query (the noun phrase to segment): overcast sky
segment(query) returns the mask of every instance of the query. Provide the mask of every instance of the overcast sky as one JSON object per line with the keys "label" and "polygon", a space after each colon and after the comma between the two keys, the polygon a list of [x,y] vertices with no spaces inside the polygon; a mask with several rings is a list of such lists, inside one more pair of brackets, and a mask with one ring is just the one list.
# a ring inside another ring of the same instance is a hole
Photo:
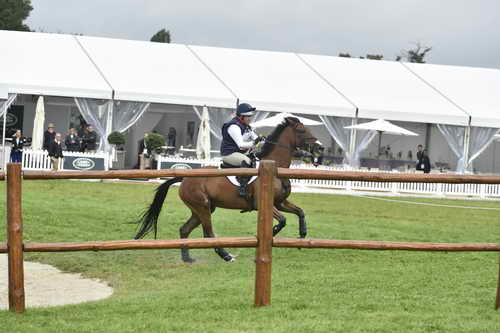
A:
{"label": "overcast sky", "polygon": [[86,35],[139,40],[149,40],[154,33],[164,27],[171,32],[173,42],[211,46],[297,52],[330,55],[336,55],[340,52],[348,52],[352,55],[383,54],[386,59],[393,60],[401,50],[413,47],[412,43],[417,41],[434,48],[427,59],[429,63],[500,68],[500,0],[278,0],[73,0],[31,0],[34,8],[27,22],[32,29],[54,32],[79,33]]}

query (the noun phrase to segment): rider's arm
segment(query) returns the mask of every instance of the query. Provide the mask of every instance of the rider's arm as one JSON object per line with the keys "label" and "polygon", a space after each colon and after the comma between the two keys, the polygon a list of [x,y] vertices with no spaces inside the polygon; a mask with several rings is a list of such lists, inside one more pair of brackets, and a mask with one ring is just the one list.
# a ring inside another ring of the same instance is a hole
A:
{"label": "rider's arm", "polygon": [[241,129],[236,125],[234,124],[228,127],[228,133],[241,150],[245,150],[253,147],[253,143],[252,141],[248,142],[244,142],[241,132]]}

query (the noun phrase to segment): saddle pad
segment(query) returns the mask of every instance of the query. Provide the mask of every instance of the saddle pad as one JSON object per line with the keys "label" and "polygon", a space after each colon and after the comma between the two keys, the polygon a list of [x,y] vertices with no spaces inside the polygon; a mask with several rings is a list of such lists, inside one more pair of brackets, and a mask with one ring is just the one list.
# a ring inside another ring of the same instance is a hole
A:
{"label": "saddle pad", "polygon": [[[238,187],[240,186],[239,182],[237,181],[236,176],[226,176],[227,179],[234,185]],[[248,184],[250,184],[255,181],[258,177],[259,176],[252,176]],[[257,161],[256,163],[256,167],[258,170],[259,165],[259,161]],[[219,168],[220,170],[220,167]]]}

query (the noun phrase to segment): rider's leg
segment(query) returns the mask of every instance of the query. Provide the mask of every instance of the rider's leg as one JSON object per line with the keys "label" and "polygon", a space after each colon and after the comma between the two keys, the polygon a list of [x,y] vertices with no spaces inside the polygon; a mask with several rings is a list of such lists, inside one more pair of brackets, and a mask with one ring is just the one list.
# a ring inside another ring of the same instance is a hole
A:
{"label": "rider's leg", "polygon": [[[252,164],[251,159],[247,156],[238,152],[236,152],[229,155],[223,157],[223,162],[230,165],[237,167],[251,168]],[[251,177],[243,176],[236,177],[240,185],[239,191],[239,195],[243,197],[248,197],[247,187],[249,180],[250,182]]]}

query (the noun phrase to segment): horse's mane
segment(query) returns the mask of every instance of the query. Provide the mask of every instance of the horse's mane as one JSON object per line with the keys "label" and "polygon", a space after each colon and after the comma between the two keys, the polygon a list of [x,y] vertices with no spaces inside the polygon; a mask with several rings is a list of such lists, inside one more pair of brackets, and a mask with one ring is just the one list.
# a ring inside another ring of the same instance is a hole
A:
{"label": "horse's mane", "polygon": [[271,134],[267,137],[265,142],[260,152],[255,155],[260,159],[270,154],[275,145],[274,143],[278,142],[279,139],[282,133],[286,127],[288,127],[289,123],[286,119],[287,119],[300,123],[299,119],[295,117],[287,117],[283,122],[277,126]]}

